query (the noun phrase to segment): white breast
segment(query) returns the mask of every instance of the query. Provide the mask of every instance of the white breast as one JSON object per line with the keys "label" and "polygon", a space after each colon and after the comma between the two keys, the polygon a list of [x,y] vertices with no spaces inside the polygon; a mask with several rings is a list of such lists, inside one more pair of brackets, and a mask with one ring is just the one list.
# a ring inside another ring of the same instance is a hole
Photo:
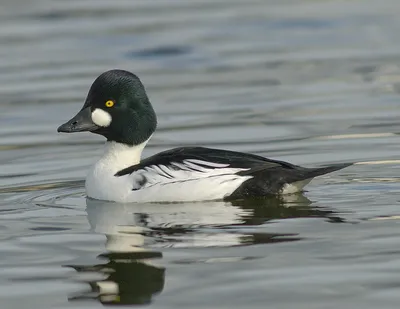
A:
{"label": "white breast", "polygon": [[106,143],[104,155],[92,166],[87,176],[85,185],[88,197],[103,200],[113,201],[126,200],[128,195],[132,192],[132,182],[129,183],[125,177],[114,177],[115,174],[122,169],[140,162],[141,153],[147,142],[133,147],[113,142],[108,142]]}

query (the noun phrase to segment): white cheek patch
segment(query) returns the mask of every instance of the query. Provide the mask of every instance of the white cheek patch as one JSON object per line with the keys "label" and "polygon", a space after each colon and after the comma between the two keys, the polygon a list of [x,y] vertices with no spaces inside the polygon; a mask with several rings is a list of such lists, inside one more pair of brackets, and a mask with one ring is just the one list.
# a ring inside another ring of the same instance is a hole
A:
{"label": "white cheek patch", "polygon": [[96,109],[91,113],[92,120],[97,126],[104,127],[108,127],[111,123],[112,119],[111,115],[107,112],[101,109]]}

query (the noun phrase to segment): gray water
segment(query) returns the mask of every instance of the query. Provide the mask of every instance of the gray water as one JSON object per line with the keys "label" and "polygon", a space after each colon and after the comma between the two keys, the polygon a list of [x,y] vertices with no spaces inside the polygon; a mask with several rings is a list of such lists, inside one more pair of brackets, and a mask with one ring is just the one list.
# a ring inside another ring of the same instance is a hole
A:
{"label": "gray water", "polygon": [[[400,131],[400,4],[398,0],[312,1],[247,0],[243,1],[187,1],[1,0],[0,8],[0,308],[100,308],[109,304],[146,305],[151,308],[397,308],[400,300],[400,194],[400,137],[395,133]],[[358,165],[315,179],[304,194],[262,201],[125,205],[86,200],[83,182],[87,169],[102,152],[103,138],[88,133],[65,135],[57,134],[56,128],[79,110],[91,83],[98,74],[112,68],[128,69],[141,77],[159,117],[159,129],[144,152],[144,157],[178,145],[201,145],[250,152],[306,166],[355,161]]]}

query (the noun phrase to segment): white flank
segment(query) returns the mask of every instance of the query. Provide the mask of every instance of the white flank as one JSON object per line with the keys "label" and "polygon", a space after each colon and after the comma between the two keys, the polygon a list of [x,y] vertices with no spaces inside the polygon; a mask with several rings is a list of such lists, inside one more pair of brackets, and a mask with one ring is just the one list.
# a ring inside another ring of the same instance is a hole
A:
{"label": "white flank", "polygon": [[[215,200],[222,199],[231,194],[246,180],[253,176],[241,176],[236,174],[247,169],[224,167],[226,168],[220,168],[204,167],[205,164],[197,165],[191,162],[184,161],[184,163],[176,163],[172,166],[158,165],[149,166],[142,170],[138,170],[127,177],[133,186],[139,189],[131,192],[124,202],[169,202],[173,201],[177,202]],[[146,179],[146,183],[142,186],[143,179]],[[179,166],[182,169],[175,169]]]}
{"label": "white flank", "polygon": [[111,115],[107,112],[101,109],[97,108],[91,113],[92,120],[97,126],[104,127],[108,127],[111,123],[112,119]]}
{"label": "white flank", "polygon": [[248,170],[240,168],[231,168],[223,164],[198,160],[187,160],[169,165],[156,165],[148,166],[131,174],[118,177],[113,176],[120,170],[140,162],[140,155],[146,143],[134,147],[130,147],[112,142],[107,144],[105,155],[95,164],[86,181],[86,188],[88,196],[96,199],[120,202],[177,202],[214,200],[221,199],[233,193],[241,184],[253,176],[243,176],[237,175],[238,172]]}

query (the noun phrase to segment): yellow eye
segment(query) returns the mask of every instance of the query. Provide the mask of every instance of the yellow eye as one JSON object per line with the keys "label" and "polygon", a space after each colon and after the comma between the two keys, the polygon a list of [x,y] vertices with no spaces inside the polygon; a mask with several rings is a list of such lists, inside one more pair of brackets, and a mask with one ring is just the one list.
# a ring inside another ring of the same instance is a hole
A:
{"label": "yellow eye", "polygon": [[109,100],[105,102],[105,106],[108,107],[113,107],[115,103],[113,102],[115,101]]}

